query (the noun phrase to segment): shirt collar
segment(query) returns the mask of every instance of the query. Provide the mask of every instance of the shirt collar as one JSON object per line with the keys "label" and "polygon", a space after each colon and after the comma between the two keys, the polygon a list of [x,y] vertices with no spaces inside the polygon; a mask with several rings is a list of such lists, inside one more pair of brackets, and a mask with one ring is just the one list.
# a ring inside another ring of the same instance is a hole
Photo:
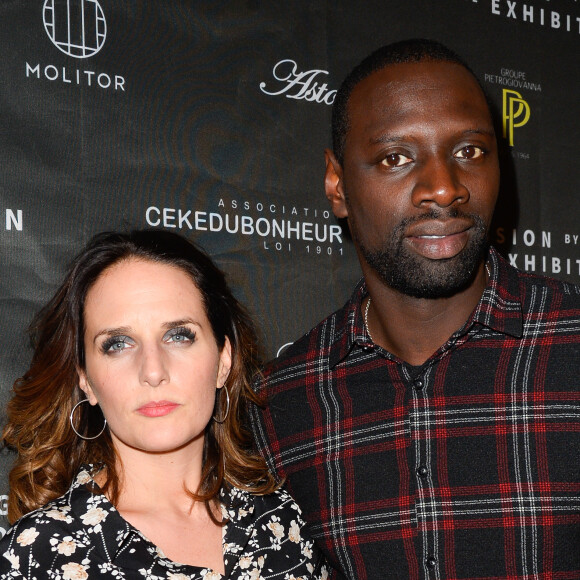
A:
{"label": "shirt collar", "polygon": [[130,569],[149,568],[155,555],[147,547],[148,542],[144,540],[135,543],[131,541],[137,536],[142,537],[136,529],[123,519],[115,507],[110,503],[93,478],[98,469],[91,465],[84,465],[78,473],[69,491],[71,509],[78,521],[82,523],[84,531],[90,538],[95,550],[101,557],[103,561],[115,564]]}
{"label": "shirt collar", "polygon": [[331,368],[344,359],[356,344],[364,348],[374,348],[373,343],[367,331],[362,313],[362,302],[368,293],[363,277],[357,284],[351,298],[341,310],[337,311],[336,316],[336,333],[335,338],[329,349],[329,363]]}
{"label": "shirt collar", "polygon": [[518,338],[523,337],[523,309],[518,272],[515,268],[511,267],[507,262],[494,248],[490,248],[486,265],[489,275],[488,283],[481,298],[468,323],[469,326],[478,323],[498,332]]}
{"label": "shirt collar", "polygon": [[[452,340],[466,334],[476,323],[498,332],[518,338],[523,335],[523,313],[518,274],[494,248],[490,248],[486,264],[489,280],[480,300],[466,324],[453,335]],[[329,363],[331,368],[343,360],[356,344],[364,349],[374,348],[364,322],[361,305],[368,292],[363,278],[358,283],[350,299],[341,310],[336,312],[336,333],[335,338],[329,349]],[[392,357],[386,352],[387,358]]]}

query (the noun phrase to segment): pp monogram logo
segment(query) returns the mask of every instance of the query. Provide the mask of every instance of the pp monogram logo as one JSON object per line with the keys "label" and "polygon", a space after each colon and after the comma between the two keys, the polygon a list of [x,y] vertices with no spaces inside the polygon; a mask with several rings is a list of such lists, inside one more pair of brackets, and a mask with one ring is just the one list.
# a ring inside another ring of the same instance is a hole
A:
{"label": "pp monogram logo", "polygon": [[98,0],[45,0],[43,11],[43,19],[46,33],[57,48],[69,56],[81,59],[93,56],[103,47],[106,38],[107,28],[105,17]]}
{"label": "pp monogram logo", "polygon": [[530,108],[528,103],[522,98],[521,94],[513,90],[507,89],[503,89],[503,137],[508,139],[509,145],[513,147],[514,141],[514,129],[521,127],[527,123],[530,117]]}

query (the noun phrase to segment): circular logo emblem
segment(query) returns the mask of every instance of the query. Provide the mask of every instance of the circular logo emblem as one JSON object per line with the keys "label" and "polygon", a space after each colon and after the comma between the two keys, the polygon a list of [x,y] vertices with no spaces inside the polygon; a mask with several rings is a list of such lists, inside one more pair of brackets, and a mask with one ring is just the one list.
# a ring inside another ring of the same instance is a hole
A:
{"label": "circular logo emblem", "polygon": [[43,11],[43,21],[47,34],[55,46],[64,53],[74,58],[88,58],[99,52],[105,42],[107,29],[105,17],[102,9],[97,0],[45,0]]}

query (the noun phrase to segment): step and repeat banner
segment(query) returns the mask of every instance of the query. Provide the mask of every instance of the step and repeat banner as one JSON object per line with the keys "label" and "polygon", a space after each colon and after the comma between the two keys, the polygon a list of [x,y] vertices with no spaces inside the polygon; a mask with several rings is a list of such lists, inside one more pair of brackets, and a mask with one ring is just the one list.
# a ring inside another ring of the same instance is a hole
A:
{"label": "step and repeat banner", "polygon": [[[361,273],[345,226],[332,216],[323,190],[324,148],[330,145],[330,111],[337,87],[352,67],[375,48],[406,37],[438,38],[465,58],[480,78],[496,110],[502,150],[502,191],[491,239],[516,267],[580,283],[580,202],[578,172],[580,3],[576,0],[441,0],[293,1],[280,4],[263,0],[204,1],[170,0],[0,0],[0,160],[0,409],[4,409],[13,381],[23,373],[31,354],[26,328],[33,315],[56,289],[71,258],[93,234],[107,229],[162,228],[181,233],[204,247],[227,273],[237,296],[252,312],[261,331],[265,357],[270,358],[346,300]],[[11,456],[5,449],[0,456],[0,528],[5,528],[5,497]]]}

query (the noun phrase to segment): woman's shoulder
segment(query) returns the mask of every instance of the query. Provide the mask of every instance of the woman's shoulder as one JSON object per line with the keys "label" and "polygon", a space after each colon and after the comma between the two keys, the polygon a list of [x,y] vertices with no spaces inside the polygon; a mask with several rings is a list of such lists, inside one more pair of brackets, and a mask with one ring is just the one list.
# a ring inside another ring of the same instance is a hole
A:
{"label": "woman's shoulder", "polygon": [[45,564],[43,556],[48,557],[56,550],[62,551],[68,549],[67,545],[73,541],[73,524],[74,520],[66,496],[62,496],[27,514],[15,522],[0,541],[0,577],[12,577],[8,574],[24,573],[24,565],[34,562],[33,567],[41,571]]}
{"label": "woman's shoulder", "polygon": [[80,552],[88,545],[86,519],[86,509],[78,509],[84,507],[92,493],[85,485],[93,480],[86,470],[80,470],[70,488],[65,494],[49,502],[43,506],[25,515],[15,522],[0,541],[0,578],[2,578],[7,565],[11,566],[10,570],[20,570],[26,561],[28,567],[32,566],[39,570],[43,570],[49,559],[53,559],[55,554],[71,554],[76,551]]}
{"label": "woman's shoulder", "polygon": [[300,508],[284,488],[266,495],[254,495],[243,489],[234,488],[230,493],[229,517],[230,521],[229,532],[226,536],[226,551],[237,553],[241,564],[248,568],[254,566],[256,570],[269,569],[271,578],[289,578],[291,572],[296,577],[314,579],[327,578],[328,572],[324,559],[306,529]]}
{"label": "woman's shoulder", "polygon": [[242,488],[234,487],[228,492],[228,515],[230,518],[241,512],[243,516],[248,512],[252,514],[254,518],[260,518],[266,515],[275,513],[279,517],[299,519],[302,520],[302,513],[299,507],[286,489],[282,488],[268,494],[262,495],[256,495]]}
{"label": "woman's shoulder", "polygon": [[302,510],[284,487],[266,495],[254,496],[254,502],[258,505],[262,506],[266,511],[274,510],[278,512],[302,518]]}
{"label": "woman's shoulder", "polygon": [[67,495],[62,496],[49,502],[43,506],[25,515],[15,522],[2,539],[0,545],[5,545],[13,536],[18,536],[19,542],[25,545],[29,545],[40,536],[42,531],[47,530],[69,529],[74,520],[70,504]]}
{"label": "woman's shoulder", "polygon": [[39,530],[57,530],[62,529],[71,530],[78,519],[75,515],[73,509],[73,503],[85,497],[89,497],[94,494],[88,490],[87,485],[94,483],[90,472],[91,466],[83,466],[76,475],[69,489],[65,494],[26,514],[14,523],[3,539],[14,534],[21,534],[32,528],[36,532],[28,532],[24,535],[39,537]]}

